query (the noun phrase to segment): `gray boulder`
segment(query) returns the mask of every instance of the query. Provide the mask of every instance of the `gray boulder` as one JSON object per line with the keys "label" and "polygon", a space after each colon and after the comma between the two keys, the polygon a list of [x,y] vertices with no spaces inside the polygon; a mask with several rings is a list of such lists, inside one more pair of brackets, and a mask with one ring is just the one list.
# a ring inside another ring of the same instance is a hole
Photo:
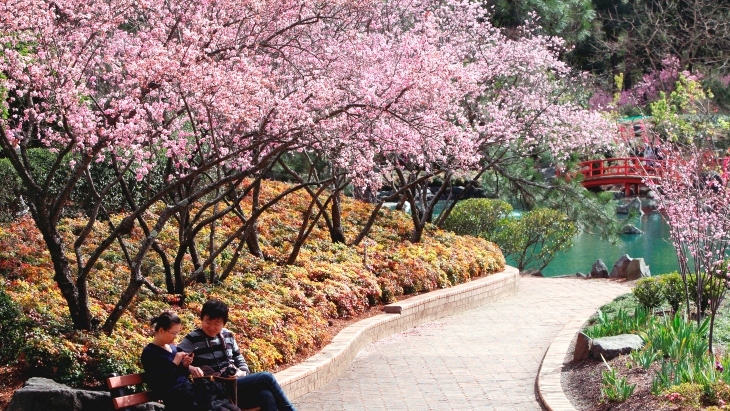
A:
{"label": "gray boulder", "polygon": [[650,277],[651,275],[649,267],[645,263],[644,258],[634,258],[629,263],[626,269],[626,276],[627,280],[634,280],[645,277]]}
{"label": "gray boulder", "polygon": [[637,197],[634,197],[628,204],[629,213],[633,212],[634,211],[639,215],[643,215],[642,206],[641,200]]}
{"label": "gray boulder", "polygon": [[622,205],[618,205],[616,208],[616,213],[621,214],[630,214],[632,211],[639,215],[643,215],[641,200],[637,197],[634,197],[631,201],[627,203]]}
{"label": "gray boulder", "polygon": [[626,224],[621,228],[620,232],[623,234],[643,234],[643,231],[638,228],[632,224]]}
{"label": "gray boulder", "polygon": [[[15,392],[5,411],[112,411],[113,409],[109,393],[101,391],[77,390],[45,378],[34,377],[29,379],[24,386]],[[129,409],[136,411],[163,411],[165,406],[155,403],[146,403]]]}
{"label": "gray boulder", "polygon": [[609,191],[612,193],[614,201],[615,200],[619,200],[625,198],[625,194],[623,190],[621,189],[616,189],[612,186],[609,186],[607,190],[604,191]]}
{"label": "gray boulder", "polygon": [[632,259],[628,254],[624,254],[617,260],[609,274],[609,278],[626,278],[626,270],[628,266]]}
{"label": "gray boulder", "polygon": [[[391,210],[395,210],[398,204],[397,202],[385,202],[384,204],[383,202],[383,207]],[[403,204],[402,212],[409,214],[411,210],[410,203],[407,202]]]}
{"label": "gray boulder", "polygon": [[640,349],[643,345],[643,341],[640,336],[633,334],[623,334],[615,336],[592,339],[590,351],[592,358],[600,360],[602,355],[607,360],[613,359],[619,355],[631,353],[631,351]]}
{"label": "gray boulder", "polygon": [[592,266],[590,274],[590,278],[608,278],[609,274],[607,267],[604,262],[599,258]]}
{"label": "gray boulder", "polygon": [[584,273],[578,272],[577,271],[576,276],[577,278],[581,278],[584,279],[589,278],[589,275]]}
{"label": "gray boulder", "polygon": [[554,180],[556,177],[556,168],[552,166],[544,168],[540,168],[540,172],[542,175],[544,180],[551,181],[549,180]]}
{"label": "gray boulder", "polygon": [[535,269],[527,269],[525,270],[520,272],[521,275],[526,275],[538,277],[543,277],[543,273],[539,270]]}

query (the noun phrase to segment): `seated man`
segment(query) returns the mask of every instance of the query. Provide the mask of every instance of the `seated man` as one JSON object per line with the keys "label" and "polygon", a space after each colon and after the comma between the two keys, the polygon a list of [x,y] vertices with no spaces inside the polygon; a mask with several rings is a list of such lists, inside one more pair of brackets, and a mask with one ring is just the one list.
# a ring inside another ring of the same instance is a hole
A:
{"label": "seated man", "polygon": [[230,367],[235,367],[235,374],[237,386],[238,406],[244,408],[261,407],[262,411],[295,411],[273,375],[267,372],[251,373],[245,360],[241,354],[233,334],[224,327],[228,319],[228,308],[226,304],[217,300],[209,300],[203,306],[200,314],[201,326],[185,336],[177,348],[188,353],[194,352],[194,359],[189,369],[192,376],[197,377],[205,375],[201,367],[225,375],[230,374],[224,371]]}

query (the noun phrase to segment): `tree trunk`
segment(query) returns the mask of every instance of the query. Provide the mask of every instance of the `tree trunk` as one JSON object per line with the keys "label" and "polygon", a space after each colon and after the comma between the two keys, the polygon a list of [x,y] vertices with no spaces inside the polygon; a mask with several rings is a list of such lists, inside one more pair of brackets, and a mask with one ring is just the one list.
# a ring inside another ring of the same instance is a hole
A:
{"label": "tree trunk", "polygon": [[173,265],[174,278],[174,282],[175,286],[173,294],[183,294],[185,285],[184,280],[182,273],[182,264],[184,256],[187,250],[186,246],[180,246],[176,255]]}
{"label": "tree trunk", "polygon": [[[86,286],[85,281],[74,282],[69,262],[63,250],[64,249],[61,237],[54,229],[47,227],[52,232],[47,234],[46,229],[42,229],[43,236],[49,251],[54,267],[55,274],[54,279],[58,285],[61,292],[68,305],[69,310],[74,329],[83,330],[92,330],[92,316],[87,303],[87,299],[85,295],[86,291]],[[37,226],[42,227],[41,223],[36,221]]]}
{"label": "tree trunk", "polygon": [[128,307],[141,287],[145,282],[141,272],[142,261],[156,239],[173,213],[173,209],[168,209],[161,213],[153,229],[147,237],[141,244],[135,257],[130,265],[130,279],[126,288],[120,297],[117,303],[102,327],[103,331],[110,335],[116,324]]}
{"label": "tree trunk", "polygon": [[[189,251],[193,265],[194,270],[198,270],[201,266],[200,258],[198,252],[197,248],[195,246],[194,240],[191,240],[188,246]],[[196,279],[196,282],[203,284],[206,283],[207,279],[204,272],[200,271],[200,273]]]}
{"label": "tree trunk", "polygon": [[[52,225],[51,220],[45,211],[42,198],[35,196],[26,195],[31,214],[39,230],[43,236],[54,266],[54,279],[58,285],[61,292],[68,305],[69,311],[74,329],[83,330],[92,330],[92,316],[88,306],[86,296],[82,296],[81,292],[86,293],[85,280],[74,281],[69,261],[64,251],[63,239],[56,227]],[[78,289],[81,283],[82,288]]]}
{"label": "tree trunk", "polygon": [[101,330],[107,334],[111,334],[116,324],[121,317],[144,283],[143,278],[139,272],[139,268],[138,267],[134,269],[129,282],[126,288],[120,297],[112,312],[107,319]]}
{"label": "tree trunk", "polygon": [[[209,254],[212,255],[215,251],[215,240],[216,220],[211,223],[209,238]],[[217,268],[216,259],[214,258],[210,265],[209,279],[210,283],[215,283],[217,280]],[[214,213],[216,213],[218,208],[217,203],[214,207]]]}
{"label": "tree trunk", "polygon": [[410,241],[415,244],[415,243],[419,243],[422,239],[423,231],[425,227],[425,225],[423,225],[419,223],[420,224],[414,224],[414,228],[411,234],[411,236]]}
{"label": "tree trunk", "polygon": [[332,214],[332,226],[330,230],[330,235],[332,243],[340,243],[345,244],[346,240],[343,232],[342,225],[340,199],[341,193],[337,188],[334,194],[333,192],[333,199],[331,208]]}
{"label": "tree trunk", "polygon": [[254,185],[252,196],[252,206],[251,217],[252,221],[250,221],[251,227],[250,233],[246,237],[246,243],[250,254],[260,258],[264,258],[263,254],[260,248],[258,237],[257,222],[258,216],[257,211],[260,206],[260,190],[261,180],[257,179]]}
{"label": "tree trunk", "polygon": [[352,245],[356,246],[360,244],[364,238],[368,235],[384,203],[384,200],[382,200],[377,203],[364,227],[360,232],[357,237],[353,242]]}

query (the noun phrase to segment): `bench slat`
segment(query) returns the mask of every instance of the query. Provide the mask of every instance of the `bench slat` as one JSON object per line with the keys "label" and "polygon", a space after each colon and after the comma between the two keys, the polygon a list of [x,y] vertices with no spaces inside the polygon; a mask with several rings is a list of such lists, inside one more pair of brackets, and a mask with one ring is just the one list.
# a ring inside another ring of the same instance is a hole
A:
{"label": "bench slat", "polygon": [[[143,404],[154,400],[148,390],[147,392],[143,392],[112,398],[112,402],[115,410],[127,407]],[[135,374],[132,374],[107,378],[107,385],[110,390],[127,387],[131,385],[135,385],[143,383],[143,373],[139,373]],[[242,409],[242,411],[261,411],[261,407],[254,407],[256,408]],[[235,391],[235,384],[234,386],[234,393]]]}
{"label": "bench slat", "polygon": [[146,403],[152,400],[148,392],[142,392],[138,393],[115,398],[111,399],[115,409],[119,409]]}
{"label": "bench slat", "polygon": [[107,384],[109,389],[122,388],[131,385],[135,385],[143,383],[143,373],[139,373],[133,374],[111,377],[107,378]]}

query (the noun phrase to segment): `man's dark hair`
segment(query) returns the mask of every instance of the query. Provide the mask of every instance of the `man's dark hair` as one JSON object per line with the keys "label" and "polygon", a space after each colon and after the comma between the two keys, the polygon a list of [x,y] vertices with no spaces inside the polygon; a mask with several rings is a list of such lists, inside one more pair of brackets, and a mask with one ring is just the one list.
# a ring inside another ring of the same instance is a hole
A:
{"label": "man's dark hair", "polygon": [[200,320],[207,316],[211,320],[219,319],[219,318],[223,320],[224,324],[228,322],[228,306],[224,302],[217,300],[209,300],[203,304],[200,314]]}

